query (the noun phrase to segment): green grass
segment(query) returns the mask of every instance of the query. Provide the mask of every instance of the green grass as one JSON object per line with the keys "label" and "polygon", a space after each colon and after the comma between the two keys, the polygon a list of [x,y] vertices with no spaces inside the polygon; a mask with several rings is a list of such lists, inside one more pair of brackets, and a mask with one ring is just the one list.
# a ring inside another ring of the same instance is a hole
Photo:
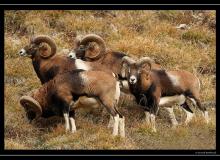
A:
{"label": "green grass", "polygon": [[[5,63],[5,95],[4,99],[5,121],[5,149],[117,149],[215,149],[216,143],[216,124],[215,119],[216,115],[215,111],[209,106],[211,121],[207,126],[196,109],[196,116],[188,126],[181,125],[174,129],[171,128],[168,118],[164,109],[161,109],[156,119],[157,133],[153,133],[144,122],[144,113],[132,100],[131,96],[123,96],[120,102],[119,109],[125,116],[125,122],[126,138],[114,137],[111,134],[112,130],[107,128],[109,114],[101,108],[91,111],[78,110],[76,114],[76,122],[77,132],[73,134],[64,132],[64,120],[60,118],[55,117],[48,119],[41,119],[33,124],[29,124],[26,117],[23,109],[19,103],[19,98],[34,89],[38,88],[41,84],[35,73],[30,59],[21,57],[16,53],[29,42],[32,27],[34,26],[35,35],[40,35],[45,34],[52,37],[55,41],[58,47],[58,51],[66,48],[70,50],[73,46],[74,40],[77,35],[81,36],[91,33],[96,33],[103,37],[109,49],[125,52],[133,58],[139,58],[145,56],[149,56],[153,58],[165,68],[174,70],[179,69],[187,70],[197,75],[201,81],[201,98],[202,102],[209,101],[215,101],[216,83],[215,77],[216,67],[216,31],[210,28],[210,23],[215,17],[215,11],[208,11],[204,16],[208,18],[203,25],[192,17],[189,12],[172,10],[162,11],[80,11],[61,10],[49,11],[9,11],[5,11],[5,23],[4,27],[5,33],[4,59]],[[175,27],[181,23],[191,24],[190,30],[177,30]],[[178,121],[184,121],[185,115],[182,111],[176,108],[175,111]],[[200,13],[195,12],[196,16]]]}

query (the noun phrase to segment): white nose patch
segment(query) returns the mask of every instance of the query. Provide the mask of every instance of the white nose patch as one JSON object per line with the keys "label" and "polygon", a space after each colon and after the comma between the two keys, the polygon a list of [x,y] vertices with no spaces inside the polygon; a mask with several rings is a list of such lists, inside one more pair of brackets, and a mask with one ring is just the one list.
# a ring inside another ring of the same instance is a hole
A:
{"label": "white nose patch", "polygon": [[25,49],[21,49],[19,53],[21,56],[25,56],[26,54],[26,50]]}
{"label": "white nose patch", "polygon": [[132,75],[129,80],[130,84],[135,84],[137,81],[136,77]]}
{"label": "white nose patch", "polygon": [[70,52],[68,55],[68,57],[75,59],[76,59],[76,53],[74,52]]}

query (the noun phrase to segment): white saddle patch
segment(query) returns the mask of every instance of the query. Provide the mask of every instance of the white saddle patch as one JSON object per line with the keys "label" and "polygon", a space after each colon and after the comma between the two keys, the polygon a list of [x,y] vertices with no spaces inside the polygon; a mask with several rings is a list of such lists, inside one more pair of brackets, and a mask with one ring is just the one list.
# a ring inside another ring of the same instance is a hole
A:
{"label": "white saddle patch", "polygon": [[174,86],[178,86],[179,84],[179,77],[175,75],[173,75],[169,73],[167,74],[169,78]]}
{"label": "white saddle patch", "polygon": [[80,59],[76,59],[75,61],[76,69],[90,70],[90,66],[85,63],[85,62]]}

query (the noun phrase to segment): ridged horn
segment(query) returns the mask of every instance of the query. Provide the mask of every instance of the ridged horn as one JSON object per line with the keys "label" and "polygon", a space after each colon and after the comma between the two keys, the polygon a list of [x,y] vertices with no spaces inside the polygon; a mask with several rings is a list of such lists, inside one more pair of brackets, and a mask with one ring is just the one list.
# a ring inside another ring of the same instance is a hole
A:
{"label": "ridged horn", "polygon": [[53,39],[48,36],[46,36],[42,35],[44,36],[39,36],[35,37],[32,41],[32,43],[38,44],[39,45],[41,43],[46,43],[50,46],[51,50],[49,54],[47,51],[42,51],[40,52],[40,56],[42,56],[44,58],[48,58],[54,55],[55,54],[56,54],[57,49],[56,44]]}
{"label": "ridged horn", "polygon": [[126,56],[122,58],[122,64],[125,63],[127,63],[129,65],[135,63],[135,62],[136,61],[131,58],[127,56]]}
{"label": "ridged horn", "polygon": [[121,75],[123,78],[126,78],[128,75],[127,76],[128,72],[129,65],[136,63],[134,62],[136,61],[131,58],[127,56],[126,56],[122,58],[122,62]]}
{"label": "ridged horn", "polygon": [[36,117],[34,118],[40,117],[42,114],[42,108],[40,104],[34,99],[30,96],[22,96],[20,99],[20,103],[23,108],[24,106],[24,108],[27,113],[31,111],[35,113],[36,115]]}
{"label": "ridged horn", "polygon": [[87,45],[87,43],[91,42],[95,42],[99,45],[100,51],[99,53],[94,53],[88,56],[90,58],[97,58],[98,56],[102,56],[99,54],[104,54],[106,51],[106,45],[104,39],[99,36],[95,34],[89,34],[82,38],[81,42],[80,40],[80,45]]}
{"label": "ridged horn", "polygon": [[149,57],[145,57],[141,58],[141,59],[137,61],[137,65],[141,67],[143,64],[148,64],[151,70],[151,68],[153,63],[155,63],[155,61]]}

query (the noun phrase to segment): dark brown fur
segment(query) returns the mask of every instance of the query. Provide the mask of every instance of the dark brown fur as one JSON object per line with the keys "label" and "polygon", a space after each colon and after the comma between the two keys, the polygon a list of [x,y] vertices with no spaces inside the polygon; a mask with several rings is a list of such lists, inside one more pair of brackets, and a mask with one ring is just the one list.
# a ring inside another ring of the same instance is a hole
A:
{"label": "dark brown fur", "polygon": [[[77,69],[75,64],[75,60],[70,58],[65,55],[62,55],[56,54],[56,46],[54,42],[49,37],[45,36],[39,36],[32,40],[31,43],[24,47],[25,50],[27,55],[28,56],[32,59],[32,63],[36,73],[42,84],[46,83],[47,82],[53,78],[58,74],[68,71],[73,71],[71,70]],[[112,73],[109,69],[104,66],[100,67],[100,65],[94,64],[90,62],[83,62],[86,64],[90,66],[91,66],[91,70],[100,70]],[[45,41],[50,44],[53,48],[54,49],[51,49],[53,53],[51,56],[48,52],[50,49],[51,48],[44,44],[45,42],[43,41]],[[42,55],[47,55],[45,54],[50,55],[47,57],[42,57]]]}
{"label": "dark brown fur", "polygon": [[[199,91],[200,91],[198,79],[192,74],[189,72],[181,70],[177,71],[154,70],[149,70],[141,69],[140,73],[138,73],[136,69],[131,67],[130,75],[134,75],[137,76],[137,83],[132,85],[133,84],[130,84],[131,92],[136,96],[137,100],[140,100],[141,96],[141,94],[144,94],[148,99],[152,99],[152,101],[148,105],[150,108],[155,107],[157,108],[152,110],[158,111],[160,97],[169,96],[171,96],[183,94],[187,97],[193,98],[196,101],[198,108],[204,112],[207,109],[201,105],[199,97]],[[169,74],[175,75],[179,77],[177,86],[173,84],[168,75]],[[183,105],[187,105],[185,102]]]}
{"label": "dark brown fur", "polygon": [[[73,113],[76,108],[72,108],[74,103],[71,103],[77,100],[80,96],[97,97],[100,102],[104,105],[111,115],[115,116],[118,112],[116,108],[117,102],[115,98],[116,86],[116,79],[111,75],[107,73],[100,71],[89,71],[75,70],[75,71],[63,73],[58,75],[53,79],[46,83],[35,92],[31,95],[34,99],[38,101],[42,108],[42,116],[47,118],[47,114],[50,110],[54,115],[61,115],[65,109],[68,113],[70,108]],[[85,80],[81,77],[86,77]],[[121,114],[118,115],[122,116]],[[101,76],[96,75],[102,75]]]}
{"label": "dark brown fur", "polygon": [[[121,52],[117,52],[107,49],[105,43],[103,39],[97,35],[92,34],[88,34],[90,35],[85,36],[82,40],[77,46],[74,50],[76,54],[76,57],[86,61],[96,62],[94,63],[100,64],[111,70],[114,73],[120,77],[121,77],[122,59],[126,54]],[[98,50],[96,43],[95,45],[94,41],[95,42],[98,44],[99,48]]]}
{"label": "dark brown fur", "polygon": [[[45,36],[39,36],[31,41],[28,45],[23,48],[26,52],[27,56],[31,58],[32,59],[32,63],[35,71],[42,84],[44,84],[49,81],[51,80],[58,75],[62,73],[70,71],[75,70],[77,69],[76,65],[75,60],[70,58],[65,55],[60,55],[56,54],[56,46],[55,44],[49,37]],[[83,62],[86,64],[90,66],[91,70],[101,70],[109,73],[112,74],[112,71],[111,71],[107,68],[105,66],[101,66],[97,64],[90,62]],[[47,106],[47,104],[43,105],[51,108],[47,109],[43,115],[45,117],[53,116],[54,114],[53,110],[56,110],[57,106],[59,107],[59,103],[58,102],[56,106],[55,102],[54,105]],[[50,53],[49,54],[50,47],[40,42],[45,42],[45,41],[50,44],[53,48],[54,49],[50,49],[54,52],[51,56],[45,57],[40,56],[42,55],[49,55]],[[85,102],[86,97],[81,97],[83,98],[79,98],[79,105],[82,100],[82,104],[86,103]],[[43,90],[47,91],[47,89],[41,87],[40,91]]]}
{"label": "dark brown fur", "polygon": [[89,52],[88,50],[83,52],[84,51],[81,51],[75,50],[76,54],[76,57],[86,61],[94,62],[98,64],[99,65],[105,66],[107,68],[120,77],[121,77],[122,60],[123,57],[127,55],[124,53],[118,52],[108,51],[103,55],[101,56],[97,59],[89,60],[91,59],[85,58],[85,52]]}

